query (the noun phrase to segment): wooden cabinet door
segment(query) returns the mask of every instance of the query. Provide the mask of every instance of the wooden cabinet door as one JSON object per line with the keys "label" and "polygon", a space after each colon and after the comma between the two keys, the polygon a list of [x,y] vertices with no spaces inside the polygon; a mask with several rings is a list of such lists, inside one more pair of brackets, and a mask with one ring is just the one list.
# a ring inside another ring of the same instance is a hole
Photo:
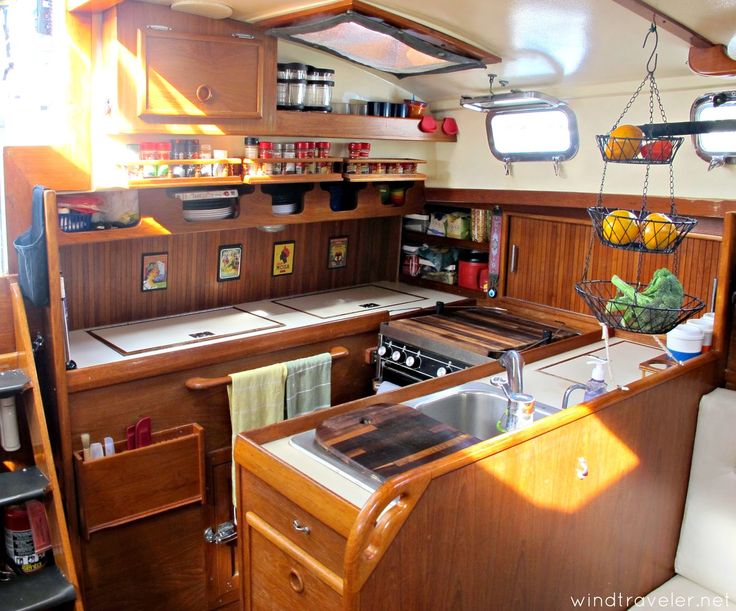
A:
{"label": "wooden cabinet door", "polygon": [[100,74],[108,104],[104,108],[104,126],[114,133],[182,133],[182,125],[187,125],[186,134],[246,133],[251,129],[266,129],[275,118],[276,72],[276,39],[254,26],[229,19],[215,20],[171,10],[167,7],[146,3],[127,1],[105,11],[100,32],[102,43]]}
{"label": "wooden cabinet door", "polygon": [[509,225],[507,252],[506,296],[526,301],[574,311],[585,311],[583,302],[575,292],[574,285],[581,277],[590,238],[590,225],[553,220],[510,215],[508,219]]}
{"label": "wooden cabinet door", "polygon": [[[219,544],[210,543],[205,545],[208,586],[208,608],[215,609],[227,604],[237,603],[239,599],[240,576],[237,565],[237,539],[227,543]],[[209,453],[207,458],[210,510],[210,526],[214,529],[218,524],[233,520],[232,489],[232,474],[231,449],[227,447]]]}
{"label": "wooden cabinet door", "polygon": [[147,29],[138,29],[140,72],[143,81],[138,84],[138,115],[143,118],[200,116],[204,119],[259,119],[263,117],[264,54],[262,42],[255,39],[248,40],[235,37],[197,35],[184,32],[163,32]]}

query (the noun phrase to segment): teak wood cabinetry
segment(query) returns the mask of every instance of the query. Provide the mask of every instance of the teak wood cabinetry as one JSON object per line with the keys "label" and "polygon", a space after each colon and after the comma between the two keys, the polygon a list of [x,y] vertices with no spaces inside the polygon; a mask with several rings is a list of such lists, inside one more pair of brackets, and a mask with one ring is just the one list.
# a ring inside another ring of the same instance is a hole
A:
{"label": "teak wood cabinetry", "polygon": [[103,12],[102,31],[104,72],[108,80],[110,108],[106,111],[114,121],[110,131],[122,133],[177,133],[186,124],[188,133],[212,133],[206,125],[218,125],[222,133],[243,133],[248,130],[263,131],[272,125],[275,110],[276,42],[254,26],[231,20],[215,20],[172,11],[163,6],[127,1]]}
{"label": "teak wood cabinetry", "polygon": [[[311,416],[300,427],[277,425],[238,437],[235,454],[240,474],[238,520],[248,525],[242,539],[242,592],[245,609],[411,609],[563,609],[572,605],[571,597],[623,595],[619,608],[626,608],[626,596],[640,596],[671,577],[686,490],[698,405],[701,395],[712,389],[718,380],[717,358],[713,354],[685,369],[678,369],[632,384],[629,393],[611,392],[586,407],[575,407],[510,436],[492,439],[386,481],[361,508],[353,506],[259,448],[260,444],[315,426],[321,420],[358,404]],[[295,527],[311,526],[307,535]]]}

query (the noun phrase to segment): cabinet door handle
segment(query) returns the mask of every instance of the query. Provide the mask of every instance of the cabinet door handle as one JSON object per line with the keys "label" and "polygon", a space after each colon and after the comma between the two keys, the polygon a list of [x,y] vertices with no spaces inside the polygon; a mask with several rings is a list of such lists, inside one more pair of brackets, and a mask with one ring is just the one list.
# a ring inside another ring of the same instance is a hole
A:
{"label": "cabinet door handle", "polygon": [[510,267],[510,272],[514,273],[517,271],[518,255],[518,247],[515,243],[511,246]]}
{"label": "cabinet door handle", "polygon": [[304,588],[304,583],[302,578],[299,574],[295,569],[290,569],[288,578],[290,587],[296,592],[299,593],[303,592]]}
{"label": "cabinet door handle", "polygon": [[213,93],[210,87],[206,85],[202,84],[203,85],[198,86],[196,90],[195,94],[197,98],[200,102],[206,102],[210,101],[213,97]]}
{"label": "cabinet door handle", "polygon": [[311,529],[308,525],[302,524],[298,519],[294,519],[292,523],[293,528],[298,532],[308,535],[311,533]]}

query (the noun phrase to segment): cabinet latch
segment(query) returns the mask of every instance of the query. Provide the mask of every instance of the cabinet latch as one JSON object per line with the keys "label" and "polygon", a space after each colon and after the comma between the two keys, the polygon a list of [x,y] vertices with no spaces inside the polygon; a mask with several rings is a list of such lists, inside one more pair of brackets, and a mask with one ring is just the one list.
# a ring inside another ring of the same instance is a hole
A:
{"label": "cabinet latch", "polygon": [[213,528],[209,526],[204,532],[204,538],[206,542],[216,544],[225,544],[233,541],[237,539],[237,526],[231,521],[226,521]]}

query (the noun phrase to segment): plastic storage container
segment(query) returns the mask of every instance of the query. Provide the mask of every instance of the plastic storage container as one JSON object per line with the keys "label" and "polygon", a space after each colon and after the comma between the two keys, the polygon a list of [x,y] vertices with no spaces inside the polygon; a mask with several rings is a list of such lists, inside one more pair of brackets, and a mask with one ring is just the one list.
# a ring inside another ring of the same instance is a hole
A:
{"label": "plastic storage container", "polygon": [[483,288],[488,279],[488,253],[472,251],[466,251],[459,254],[458,265],[458,286],[472,290],[478,290]]}
{"label": "plastic storage container", "polygon": [[667,348],[677,360],[684,361],[699,355],[702,351],[704,334],[702,330],[694,326],[685,324],[681,324],[676,327],[666,334],[667,339],[666,344]]}
{"label": "plastic storage container", "polygon": [[404,230],[422,233],[426,233],[429,223],[430,218],[428,214],[412,214],[403,216],[403,226]]}

